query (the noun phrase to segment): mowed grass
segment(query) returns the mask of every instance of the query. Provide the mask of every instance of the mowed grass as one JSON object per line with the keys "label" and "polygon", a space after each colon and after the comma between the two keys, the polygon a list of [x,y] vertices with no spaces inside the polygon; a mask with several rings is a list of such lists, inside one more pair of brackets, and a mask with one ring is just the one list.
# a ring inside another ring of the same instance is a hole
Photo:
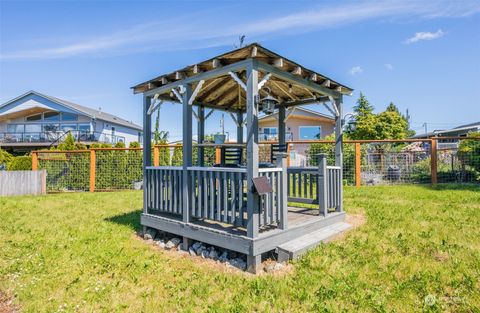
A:
{"label": "mowed grass", "polygon": [[45,196],[0,198],[0,290],[13,297],[18,308],[25,312],[121,312],[170,312],[181,311],[244,312],[368,311],[440,311],[479,312],[480,305],[480,187],[446,185],[435,188],[420,186],[346,188],[345,193],[345,210],[351,214],[366,214],[366,223],[337,241],[319,247],[294,264],[295,269],[287,274],[254,276],[220,269],[190,257],[179,256],[161,251],[135,237],[135,232],[139,227],[140,192],[54,194]]}

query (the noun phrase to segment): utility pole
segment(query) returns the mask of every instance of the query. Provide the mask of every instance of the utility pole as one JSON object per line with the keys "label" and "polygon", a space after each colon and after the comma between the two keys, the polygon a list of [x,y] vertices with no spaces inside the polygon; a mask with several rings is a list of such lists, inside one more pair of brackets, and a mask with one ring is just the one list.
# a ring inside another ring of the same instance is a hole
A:
{"label": "utility pole", "polygon": [[220,122],[220,126],[222,130],[222,135],[226,134],[225,133],[224,118],[224,114],[223,112],[221,118]]}
{"label": "utility pole", "polygon": [[428,131],[427,133],[427,123],[425,123],[427,122],[423,123],[422,127],[423,126],[425,131],[425,135],[427,135]]}

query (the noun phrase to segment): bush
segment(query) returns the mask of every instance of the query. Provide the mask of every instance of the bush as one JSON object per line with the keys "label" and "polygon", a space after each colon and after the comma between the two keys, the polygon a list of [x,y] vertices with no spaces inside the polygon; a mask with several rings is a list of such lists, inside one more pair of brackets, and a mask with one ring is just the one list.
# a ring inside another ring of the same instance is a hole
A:
{"label": "bush", "polygon": [[8,164],[12,161],[13,157],[11,154],[4,150],[3,151],[0,147],[0,168],[7,168]]}
{"label": "bush", "polygon": [[[459,157],[463,164],[470,166],[477,172],[480,172],[480,139],[476,140],[461,140],[459,146],[458,153]],[[480,132],[476,132],[474,133],[470,133],[469,136],[470,137],[480,138]]]}
{"label": "bush", "polygon": [[32,160],[31,156],[16,156],[18,157],[14,157],[8,165],[7,168],[10,171],[31,170],[32,170]]}

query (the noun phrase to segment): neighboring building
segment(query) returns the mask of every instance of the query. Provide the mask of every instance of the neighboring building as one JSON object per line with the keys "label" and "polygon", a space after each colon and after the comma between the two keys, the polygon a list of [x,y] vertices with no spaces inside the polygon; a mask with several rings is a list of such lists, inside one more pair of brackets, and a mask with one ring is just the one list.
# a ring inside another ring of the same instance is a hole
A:
{"label": "neighboring building", "polygon": [[[464,137],[468,136],[468,134],[472,132],[476,132],[480,131],[480,122],[476,122],[474,123],[466,124],[455,127],[451,129],[445,130],[435,130],[431,132],[416,135],[411,137],[413,139],[424,139],[434,137]],[[458,139],[446,139],[444,140],[438,140],[439,148],[452,148],[458,146]]]}
{"label": "neighboring building", "polygon": [[[289,145],[290,149],[290,166],[304,166],[308,165],[308,144],[298,143],[294,141],[304,141],[324,139],[327,136],[334,133],[335,121],[333,117],[308,109],[300,107],[296,107],[286,112],[286,140],[295,142]],[[274,141],[278,140],[278,112],[259,117],[259,141]]]}
{"label": "neighboring building", "polygon": [[133,141],[140,141],[142,137],[142,127],[126,120],[108,113],[83,106],[33,91],[31,91],[0,105],[0,148],[8,150],[24,151],[58,145],[65,138],[67,133],[71,133],[76,140],[87,145],[97,142],[114,144],[118,142],[123,142],[127,145]]}

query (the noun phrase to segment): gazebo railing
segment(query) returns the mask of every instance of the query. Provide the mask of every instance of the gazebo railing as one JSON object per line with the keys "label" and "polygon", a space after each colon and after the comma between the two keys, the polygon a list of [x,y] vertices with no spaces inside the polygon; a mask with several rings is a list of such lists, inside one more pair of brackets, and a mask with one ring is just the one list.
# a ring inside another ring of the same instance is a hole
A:
{"label": "gazebo railing", "polygon": [[246,212],[246,173],[245,169],[220,168],[208,167],[189,167],[188,170],[190,177],[190,208],[192,217],[206,219],[220,222],[237,226],[245,226],[247,221]]}
{"label": "gazebo railing", "polygon": [[[248,219],[247,208],[247,173],[245,168],[199,167],[188,167],[189,185],[189,211],[192,218],[209,220],[240,227],[246,227]],[[146,173],[145,188],[147,208],[149,213],[167,213],[177,215],[182,215],[184,210],[182,185],[183,179],[183,167],[159,166],[157,167],[146,167]],[[276,226],[280,225],[282,216],[280,211],[282,198],[282,168],[271,168],[259,169],[259,176],[267,177],[272,186],[273,192],[259,197],[260,204],[259,217],[259,227]]]}
{"label": "gazebo railing", "polygon": [[337,166],[326,166],[326,158],[322,155],[319,160],[318,167],[289,167],[287,171],[288,201],[293,202],[311,204],[318,204],[319,208],[320,214],[326,216],[331,209],[338,211],[342,211],[342,176],[341,167]]}
{"label": "gazebo railing", "polygon": [[182,184],[183,180],[183,167],[167,166],[162,166],[160,167],[147,167],[146,170],[145,184],[146,202],[148,211],[174,214],[179,215],[183,214]]}

